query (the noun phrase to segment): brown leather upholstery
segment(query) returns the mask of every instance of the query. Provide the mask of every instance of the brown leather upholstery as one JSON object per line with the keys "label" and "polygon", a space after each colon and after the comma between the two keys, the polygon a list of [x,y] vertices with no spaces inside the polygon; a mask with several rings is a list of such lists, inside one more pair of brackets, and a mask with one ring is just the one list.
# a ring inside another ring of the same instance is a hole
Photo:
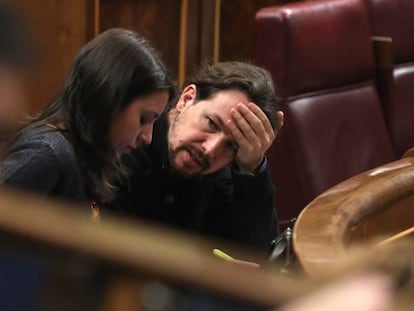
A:
{"label": "brown leather upholstery", "polygon": [[394,84],[389,85],[391,95],[391,99],[385,108],[386,117],[389,123],[391,136],[398,157],[402,156],[409,148],[414,146],[414,42],[414,1],[410,0],[365,0],[368,9],[372,31],[373,35],[391,37],[393,42],[394,66],[393,74],[394,78]]}
{"label": "brown leather upholstery", "polygon": [[395,159],[392,147],[374,82],[375,72],[373,54],[370,39],[371,35],[366,9],[360,0],[321,1],[301,2],[279,6],[264,8],[257,12],[255,20],[255,58],[257,63],[270,70],[273,76],[275,87],[282,100],[282,109],[285,113],[285,125],[268,155],[276,190],[276,207],[282,227],[291,217],[296,216],[311,200],[328,188],[352,176]]}

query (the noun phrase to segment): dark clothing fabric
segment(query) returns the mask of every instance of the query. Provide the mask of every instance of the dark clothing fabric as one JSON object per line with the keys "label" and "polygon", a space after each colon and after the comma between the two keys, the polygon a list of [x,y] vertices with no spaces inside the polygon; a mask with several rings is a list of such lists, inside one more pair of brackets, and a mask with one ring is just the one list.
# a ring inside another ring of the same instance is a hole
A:
{"label": "dark clothing fabric", "polygon": [[238,172],[233,169],[226,167],[212,174],[193,177],[185,177],[177,175],[170,169],[169,164],[167,146],[167,138],[168,124],[164,114],[155,124],[152,144],[142,146],[135,150],[132,155],[125,157],[125,163],[130,175],[121,185],[117,196],[110,208],[121,213],[141,219],[157,222],[192,232],[235,242],[247,247],[263,251],[269,251],[271,241],[277,234],[276,216],[273,207],[273,188],[267,168],[256,176]]}
{"label": "dark clothing fabric", "polygon": [[0,172],[0,183],[10,186],[46,195],[53,197],[76,202],[86,202],[82,186],[81,177],[73,149],[69,141],[58,131],[49,127],[45,126],[26,131],[16,139],[8,155],[1,165]]}

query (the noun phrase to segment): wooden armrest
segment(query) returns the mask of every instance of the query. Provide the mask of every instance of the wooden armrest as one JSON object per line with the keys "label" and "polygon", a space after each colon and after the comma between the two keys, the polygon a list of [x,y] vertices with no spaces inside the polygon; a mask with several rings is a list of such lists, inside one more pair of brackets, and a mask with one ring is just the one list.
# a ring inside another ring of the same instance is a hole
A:
{"label": "wooden armrest", "polygon": [[375,36],[371,37],[374,53],[375,61],[376,65],[385,66],[393,66],[393,61],[392,42],[392,38],[390,37],[378,36]]}
{"label": "wooden armrest", "polygon": [[404,153],[402,157],[403,158],[410,157],[414,157],[414,147],[412,148],[411,148]]}
{"label": "wooden armrest", "polygon": [[414,226],[414,157],[408,157],[379,167],[360,174],[337,185],[320,195],[307,206],[300,214],[295,224],[293,236],[293,244],[300,263],[306,272],[313,276],[318,276],[326,267],[335,263],[336,258],[346,255],[348,249],[351,244],[367,241],[371,239],[384,239]]}
{"label": "wooden armrest", "polygon": [[379,244],[384,244],[389,243],[394,241],[399,240],[406,237],[414,235],[414,227],[412,227],[388,238],[380,242]]}

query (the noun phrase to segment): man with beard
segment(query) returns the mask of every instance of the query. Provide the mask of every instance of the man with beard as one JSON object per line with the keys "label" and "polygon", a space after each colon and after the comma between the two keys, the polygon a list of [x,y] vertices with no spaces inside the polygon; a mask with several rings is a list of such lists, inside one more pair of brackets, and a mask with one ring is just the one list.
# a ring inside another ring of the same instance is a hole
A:
{"label": "man with beard", "polygon": [[277,110],[277,101],[271,77],[267,71],[252,64],[241,62],[223,62],[213,65],[204,65],[186,82],[175,106],[166,110],[155,124],[152,143],[137,149],[124,161],[129,173],[128,179],[122,182],[117,196],[110,205],[110,209],[145,220],[164,224],[207,236],[235,242],[241,245],[261,251],[270,251],[271,241],[278,233],[277,220],[273,205],[273,191],[265,153],[272,143],[283,122],[283,113]]}

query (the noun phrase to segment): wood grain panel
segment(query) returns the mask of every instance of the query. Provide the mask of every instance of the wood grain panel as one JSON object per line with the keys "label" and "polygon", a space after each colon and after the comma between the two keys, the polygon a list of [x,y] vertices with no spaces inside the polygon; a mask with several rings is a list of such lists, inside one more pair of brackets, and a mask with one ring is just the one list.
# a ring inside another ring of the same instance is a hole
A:
{"label": "wood grain panel", "polygon": [[28,0],[18,0],[18,4],[21,8],[22,14],[27,22],[28,26],[31,30],[31,35],[33,39],[36,57],[36,67],[34,71],[33,86],[30,92],[30,103],[29,111],[34,112],[48,104],[60,86],[67,71],[75,56],[78,51],[86,42],[90,38],[91,30],[94,20],[94,16],[87,16],[91,13],[90,6],[94,4],[94,0],[40,0],[36,1]]}
{"label": "wood grain panel", "polygon": [[200,39],[201,29],[200,20],[201,4],[200,0],[182,0],[181,14],[180,41],[179,60],[179,74],[178,79],[180,84],[182,84],[186,78],[191,72],[194,64],[198,64],[200,61]]}
{"label": "wood grain panel", "polygon": [[146,37],[159,52],[174,76],[177,77],[178,71],[179,29],[180,31],[180,0],[157,0],[159,1],[143,0],[138,1],[132,0],[100,0],[100,31],[115,27],[121,27],[133,29]]}
{"label": "wood grain panel", "polygon": [[[289,2],[285,0],[261,0],[247,1],[223,0],[219,1],[195,0],[188,1],[185,29],[181,29],[183,0],[161,0],[157,1],[145,0],[37,0],[17,0],[32,32],[38,63],[35,73],[29,111],[34,112],[45,106],[49,102],[60,86],[69,66],[78,50],[96,34],[110,28],[117,27],[132,28],[148,38],[159,52],[177,80],[179,71],[180,35],[185,31],[185,48],[180,62],[185,65],[183,79],[205,58],[212,58],[216,61],[221,60],[248,59],[252,58],[252,38],[254,13],[261,7]],[[221,26],[218,34],[216,27]],[[220,12],[220,19],[215,17]]]}

